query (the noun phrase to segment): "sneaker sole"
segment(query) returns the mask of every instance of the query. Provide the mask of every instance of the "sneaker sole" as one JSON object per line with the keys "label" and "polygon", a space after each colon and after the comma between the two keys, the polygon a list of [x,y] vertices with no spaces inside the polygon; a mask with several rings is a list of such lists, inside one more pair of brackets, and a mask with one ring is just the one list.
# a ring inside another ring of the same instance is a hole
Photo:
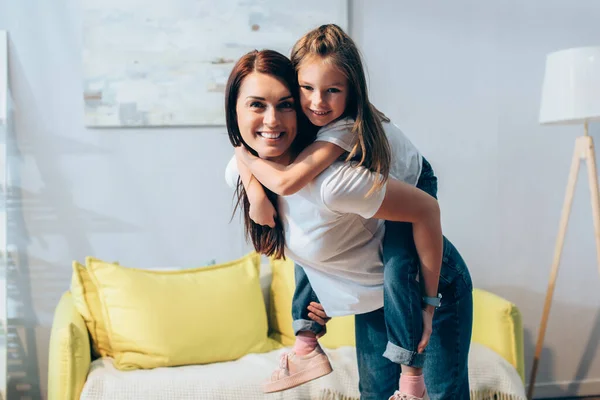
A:
{"label": "sneaker sole", "polygon": [[264,384],[263,389],[264,393],[270,393],[282,391],[293,388],[331,373],[333,370],[329,361],[325,361],[325,362],[318,364],[311,369],[302,371],[282,379]]}

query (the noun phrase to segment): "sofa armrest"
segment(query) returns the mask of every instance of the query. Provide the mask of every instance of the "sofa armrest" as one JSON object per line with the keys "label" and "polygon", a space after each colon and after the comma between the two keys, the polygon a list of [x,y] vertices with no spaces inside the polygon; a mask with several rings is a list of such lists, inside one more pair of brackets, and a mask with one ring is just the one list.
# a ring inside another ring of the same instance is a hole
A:
{"label": "sofa armrest", "polygon": [[524,383],[524,357],[523,330],[521,314],[516,305],[501,297],[481,289],[474,289],[473,294],[474,308],[472,341],[479,343],[493,350],[499,354],[515,367]]}
{"label": "sofa armrest", "polygon": [[84,320],[75,308],[70,292],[65,292],[60,300],[56,308],[51,332],[49,354],[48,389],[48,400],[74,400],[79,398],[86,379],[91,362],[91,356],[89,336]]}

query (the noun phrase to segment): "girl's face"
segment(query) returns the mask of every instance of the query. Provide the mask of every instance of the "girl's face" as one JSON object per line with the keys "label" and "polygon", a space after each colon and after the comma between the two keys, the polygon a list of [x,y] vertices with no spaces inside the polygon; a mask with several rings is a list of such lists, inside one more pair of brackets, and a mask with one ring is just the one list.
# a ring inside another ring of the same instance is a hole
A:
{"label": "girl's face", "polygon": [[302,111],[306,114],[312,124],[321,127],[326,125],[340,118],[345,112],[348,94],[348,81],[345,75],[337,68],[325,59],[317,57],[313,57],[301,63],[298,70],[298,79],[300,87],[300,95]]}
{"label": "girl's face", "polygon": [[276,161],[287,152],[296,137],[297,129],[297,118],[294,100],[290,91],[281,81],[270,75],[254,72],[244,78],[239,91],[236,106],[237,120],[239,129],[244,142],[258,153],[259,157]]}

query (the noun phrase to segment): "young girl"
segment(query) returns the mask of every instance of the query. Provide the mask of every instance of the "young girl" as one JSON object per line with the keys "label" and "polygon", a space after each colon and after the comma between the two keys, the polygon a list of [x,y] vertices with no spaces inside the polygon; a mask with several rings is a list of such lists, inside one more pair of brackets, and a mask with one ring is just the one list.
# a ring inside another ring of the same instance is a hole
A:
{"label": "young girl", "polygon": [[[246,166],[257,180],[274,193],[285,196],[296,193],[341,156],[380,174],[383,178],[374,184],[372,191],[384,185],[388,175],[414,185],[435,197],[437,189],[436,179],[430,166],[404,134],[369,102],[364,71],[358,50],[351,38],[336,25],[324,25],[308,33],[295,44],[290,58],[297,71],[302,111],[315,126],[320,127],[314,142],[301,152],[292,164],[285,166],[255,157],[241,146],[235,149],[241,171]],[[402,365],[399,399],[402,394],[425,399],[426,394],[422,371],[425,356],[424,351],[431,333],[433,312],[440,302],[437,293],[440,266],[431,264],[427,252],[416,250],[411,224],[386,221],[386,235],[383,242],[395,245],[394,260],[386,260],[384,250],[384,308],[389,341],[384,356],[394,362]],[[316,335],[322,334],[322,326],[312,320],[322,315],[312,302],[319,303],[302,268],[296,265],[296,290],[293,303],[294,330],[297,336],[294,352],[298,361],[294,376],[273,374],[279,378],[264,387],[267,392],[283,390],[319,377],[326,373],[309,373],[311,354],[321,355]],[[275,209],[260,185],[254,182],[246,188],[250,202],[250,216],[257,224],[274,226]],[[276,140],[277,132],[272,132],[273,137],[265,137],[264,140]],[[419,272],[425,295],[421,296]],[[417,244],[418,250],[425,248]],[[420,271],[419,259],[423,267]]]}

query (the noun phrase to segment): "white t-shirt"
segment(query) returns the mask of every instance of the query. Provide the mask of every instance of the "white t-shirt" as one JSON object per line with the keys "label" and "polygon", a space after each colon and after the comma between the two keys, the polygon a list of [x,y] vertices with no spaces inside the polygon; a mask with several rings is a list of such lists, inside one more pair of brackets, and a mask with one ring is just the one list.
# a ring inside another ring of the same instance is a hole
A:
{"label": "white t-shirt", "polygon": [[[354,168],[350,164],[338,161],[326,169],[315,179],[295,194],[278,198],[278,209],[285,233],[286,255],[304,268],[314,291],[329,316],[337,316],[366,313],[383,307],[383,281],[382,242],[385,230],[384,221],[371,218],[380,207],[386,192],[386,186],[365,197],[379,176],[362,167]],[[237,181],[237,164],[234,156],[227,167],[226,179],[233,188]]]}
{"label": "white t-shirt", "polygon": [[[422,165],[422,156],[418,150],[412,143],[396,125],[390,122],[381,122],[390,145],[391,155],[390,176],[398,180],[403,181],[412,185],[416,185],[420,176]],[[350,118],[344,118],[319,129],[315,140],[330,142],[337,145],[349,153],[352,149],[357,139],[356,135],[352,133],[352,128],[354,124],[354,120]]]}

